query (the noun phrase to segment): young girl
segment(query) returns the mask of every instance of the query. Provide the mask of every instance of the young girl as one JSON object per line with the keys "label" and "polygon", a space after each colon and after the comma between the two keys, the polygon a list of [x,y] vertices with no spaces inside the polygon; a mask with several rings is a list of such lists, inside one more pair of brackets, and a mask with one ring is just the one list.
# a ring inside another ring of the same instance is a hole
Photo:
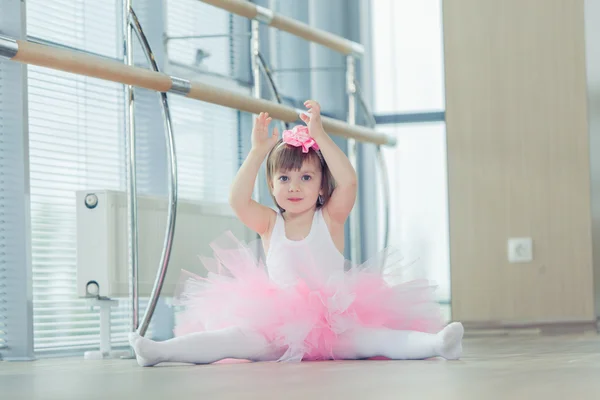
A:
{"label": "young girl", "polygon": [[[425,280],[406,281],[401,278],[403,271],[393,251],[360,266],[348,265],[343,256],[345,222],[354,204],[357,191],[356,173],[345,155],[322,128],[319,103],[306,101],[309,114],[300,116],[307,126],[297,126],[279,139],[277,129],[270,138],[267,130],[272,118],[263,112],[257,117],[252,135],[252,149],[236,176],[231,189],[230,204],[241,221],[260,235],[266,258],[266,268],[252,250],[252,246],[240,243],[229,232],[213,243],[214,259],[201,259],[209,272],[207,279],[190,274],[178,299],[185,309],[175,330],[176,338],[162,342],[154,342],[135,333],[129,335],[140,366],[152,366],[162,362],[210,363],[229,358],[257,361],[289,361],[339,359],[362,359],[380,356],[391,359],[422,359],[439,356],[449,359],[458,359],[462,351],[463,326],[459,323],[452,323],[443,329],[440,311],[431,294],[433,290]],[[254,182],[265,156],[268,185],[277,208],[277,212],[252,200]]]}

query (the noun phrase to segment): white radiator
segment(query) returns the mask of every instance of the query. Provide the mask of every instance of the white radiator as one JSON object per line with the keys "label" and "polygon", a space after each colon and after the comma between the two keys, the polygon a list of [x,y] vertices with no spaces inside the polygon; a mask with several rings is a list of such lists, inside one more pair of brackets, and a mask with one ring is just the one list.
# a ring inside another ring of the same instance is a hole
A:
{"label": "white radiator", "polygon": [[[127,200],[125,192],[101,190],[103,191],[77,191],[77,292],[80,297],[86,297],[88,284],[95,281],[98,285],[99,295],[113,298],[127,297],[129,293],[128,243],[127,236],[128,223],[127,210]],[[239,239],[248,242],[255,240],[256,235],[239,222],[228,205],[212,204],[179,201],[178,206],[175,233],[168,271],[161,294],[169,297],[173,294],[183,268],[205,276],[205,271],[198,257],[200,255],[212,256],[209,243],[224,232],[230,231]],[[164,198],[138,196],[139,290],[140,296],[149,296],[152,288],[159,265],[165,233],[168,201]],[[86,205],[86,198],[90,193],[97,197],[97,204],[92,209]]]}

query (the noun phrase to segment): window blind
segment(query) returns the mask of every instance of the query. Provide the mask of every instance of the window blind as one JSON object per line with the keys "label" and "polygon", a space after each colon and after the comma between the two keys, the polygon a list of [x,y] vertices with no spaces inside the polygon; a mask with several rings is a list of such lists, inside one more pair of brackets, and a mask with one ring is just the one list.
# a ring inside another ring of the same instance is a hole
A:
{"label": "window blind", "polygon": [[121,58],[122,48],[119,43],[122,39],[120,35],[121,29],[120,17],[121,13],[121,0],[105,0],[98,2],[93,2],[86,0],[26,0],[27,30],[28,36],[42,39],[100,55],[116,58]]}
{"label": "window blind", "polygon": [[[99,344],[99,313],[76,295],[76,250],[75,191],[85,189],[108,189],[121,190],[125,189],[123,90],[121,85],[30,65],[28,72],[30,148],[32,277],[33,281],[34,349],[37,355],[74,352],[97,348]],[[27,27],[30,37],[54,42],[109,57],[115,57],[120,50],[118,42],[120,1],[114,0],[95,2],[80,0],[29,0],[27,4]],[[112,341],[115,346],[126,344],[126,335],[129,329],[129,309],[127,301],[122,301],[112,314]]]}
{"label": "window blind", "polygon": [[[238,58],[235,49],[236,38],[227,37],[232,33],[233,16],[227,12],[223,10],[196,0],[170,0],[166,3],[167,11],[167,34],[169,38],[167,49],[169,60],[174,63],[197,67],[202,70],[227,76],[231,76]],[[180,37],[199,36],[214,36],[223,35],[222,37],[185,38]]]}
{"label": "window blind", "polygon": [[[223,203],[228,201],[229,188],[240,163],[238,132],[238,111],[177,96],[169,96],[172,109],[179,172],[180,196],[184,199]],[[250,90],[239,85],[233,76],[239,60],[243,58],[240,53],[248,48],[245,44],[250,38],[237,37],[168,40],[168,59],[171,64],[187,66],[190,74],[201,75],[206,72],[223,76],[220,83],[210,83],[234,90],[243,90],[246,94]],[[167,4],[167,33],[169,37],[203,35],[228,35],[233,32],[233,16],[222,10],[195,0],[170,0]],[[211,55],[200,63],[197,62],[196,55],[198,51]]]}
{"label": "window blind", "polygon": [[8,299],[7,300],[6,286],[7,284],[6,279],[7,263],[5,251],[6,245],[6,234],[7,230],[5,216],[5,212],[4,195],[6,190],[4,176],[6,168],[5,161],[5,144],[3,138],[6,134],[2,117],[3,113],[2,101],[3,95],[3,81],[4,77],[3,69],[4,63],[0,61],[0,360],[2,350],[6,348],[6,321],[7,317],[6,315]]}
{"label": "window blind", "polygon": [[[85,300],[76,298],[76,254],[75,191],[85,189],[102,189],[125,190],[125,148],[123,87],[117,84],[32,66],[28,70],[31,187],[31,201],[34,326],[34,349],[37,356],[71,353],[97,348],[99,344],[99,313],[88,306]],[[239,164],[238,127],[237,111],[176,96],[169,96],[174,121],[182,198],[214,202],[226,202],[230,184]],[[121,0],[94,2],[79,0],[29,0],[27,4],[27,26],[30,38],[57,43],[107,57],[120,58],[121,47],[120,24]],[[226,13],[193,0],[179,2],[170,1],[166,18],[168,29],[175,27],[186,34],[194,33],[200,21],[208,34],[228,33],[231,29],[232,17]],[[231,75],[240,43],[236,42],[227,46],[210,48],[210,72],[224,76]],[[136,104],[137,135],[145,136],[138,141],[139,161],[154,159],[147,153],[161,147],[153,145],[156,132],[148,139],[144,121],[151,121],[153,117],[143,113],[157,110],[143,103]],[[126,345],[130,321],[130,304],[124,300],[112,310],[112,341],[114,346]],[[168,53],[180,64],[203,73],[190,56],[193,46],[182,41],[179,48]],[[140,191],[146,190],[146,179],[153,179],[138,165]],[[146,301],[140,300],[140,313],[144,311]],[[160,9],[152,8],[152,12],[159,13]],[[157,153],[155,159],[165,157]]]}
{"label": "window blind", "polygon": [[[124,190],[123,113],[123,97],[120,85],[31,66],[29,70],[29,102],[32,266],[33,270],[34,348],[36,352],[86,349],[99,344],[99,314],[88,307],[85,301],[76,298],[76,246],[75,191],[96,188]],[[126,310],[115,311],[113,323],[117,331],[125,332],[127,328]]]}
{"label": "window blind", "polygon": [[170,100],[173,110],[173,120],[176,142],[179,178],[179,193],[182,198],[195,201],[205,201],[213,203],[224,203],[228,201],[229,189],[237,170],[239,157],[238,151],[237,120],[236,111],[213,105],[205,104],[199,106],[198,102],[188,98],[172,96]]}
{"label": "window blind", "polygon": [[[311,42],[279,29],[269,29],[270,50],[270,68],[275,71],[274,79],[281,96],[286,103],[294,106],[303,103],[304,99],[311,98],[311,83],[313,72],[311,70]],[[274,3],[277,13],[300,21],[309,24],[309,2],[300,2],[296,0],[280,0]],[[319,69],[313,73],[326,74],[330,77],[343,74],[343,70],[331,70]]]}

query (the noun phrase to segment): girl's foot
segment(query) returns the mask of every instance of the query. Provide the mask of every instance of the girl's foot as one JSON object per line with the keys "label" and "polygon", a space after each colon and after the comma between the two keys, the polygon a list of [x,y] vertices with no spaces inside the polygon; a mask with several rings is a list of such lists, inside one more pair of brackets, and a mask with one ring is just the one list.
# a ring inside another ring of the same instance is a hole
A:
{"label": "girl's foot", "polygon": [[441,357],[450,360],[456,360],[460,358],[462,354],[462,340],[464,333],[464,326],[459,322],[454,322],[445,327],[445,328],[437,334],[440,340],[438,351]]}
{"label": "girl's foot", "polygon": [[141,336],[136,332],[131,332],[128,337],[130,345],[134,349],[136,356],[137,361],[140,366],[145,367],[153,366],[161,362],[161,355],[156,342]]}

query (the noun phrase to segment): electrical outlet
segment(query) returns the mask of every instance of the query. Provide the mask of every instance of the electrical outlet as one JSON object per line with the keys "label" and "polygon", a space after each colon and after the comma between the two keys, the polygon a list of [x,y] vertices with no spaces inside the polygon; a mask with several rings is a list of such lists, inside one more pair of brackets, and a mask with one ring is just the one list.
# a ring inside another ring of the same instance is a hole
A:
{"label": "electrical outlet", "polygon": [[533,243],[531,238],[510,238],[508,241],[508,259],[510,263],[525,263],[533,261]]}

